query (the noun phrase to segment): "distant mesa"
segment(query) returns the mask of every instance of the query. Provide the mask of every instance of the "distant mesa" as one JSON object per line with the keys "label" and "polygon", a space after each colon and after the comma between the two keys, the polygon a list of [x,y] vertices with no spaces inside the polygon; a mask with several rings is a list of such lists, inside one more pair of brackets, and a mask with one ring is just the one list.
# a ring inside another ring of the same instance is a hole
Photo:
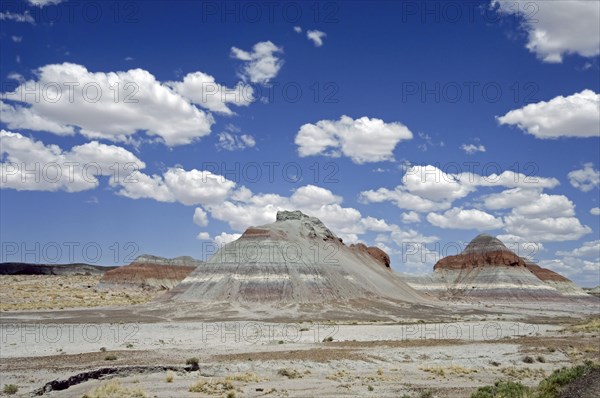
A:
{"label": "distant mesa", "polygon": [[19,262],[7,262],[3,263],[0,263],[0,275],[52,275],[63,276],[80,275],[84,276],[99,275],[103,275],[104,273],[118,267],[112,267],[96,265],[92,265],[83,263],[57,264],[34,264]]}
{"label": "distant mesa", "polygon": [[170,289],[174,287],[186,277],[197,267],[204,263],[189,256],[183,256],[170,259],[146,254],[137,257],[131,264],[114,269],[105,273],[100,281],[99,288],[128,288],[151,289]]}
{"label": "distant mesa", "polygon": [[338,315],[345,310],[351,316],[362,310],[375,311],[409,303],[427,303],[432,302],[406,284],[400,275],[391,270],[389,256],[380,249],[358,244],[348,246],[317,218],[309,216],[299,211],[279,211],[274,223],[248,228],[239,239],[224,246],[204,264],[198,267],[177,286],[163,295],[159,300],[195,303],[199,302],[222,309],[232,307],[238,311],[242,308],[257,313],[277,314],[271,310],[278,308],[290,314],[300,311],[315,311],[322,315],[324,308]]}
{"label": "distant mesa", "polygon": [[413,277],[409,277],[409,284],[416,289],[434,294],[441,298],[462,299],[474,298],[478,299],[509,300],[545,300],[586,297],[585,291],[563,276],[555,272],[540,266],[525,258],[519,256],[508,248],[497,238],[487,234],[481,234],[474,238],[460,254],[446,257],[435,263],[433,274]]}

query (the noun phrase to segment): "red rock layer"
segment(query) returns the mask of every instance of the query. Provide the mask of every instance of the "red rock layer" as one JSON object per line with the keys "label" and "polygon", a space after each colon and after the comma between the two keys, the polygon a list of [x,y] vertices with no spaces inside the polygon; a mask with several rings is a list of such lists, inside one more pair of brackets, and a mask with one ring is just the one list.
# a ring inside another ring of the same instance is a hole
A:
{"label": "red rock layer", "polygon": [[350,248],[355,250],[359,252],[365,253],[369,255],[386,268],[390,268],[390,258],[388,254],[380,248],[376,247],[367,247],[364,243],[350,244]]}
{"label": "red rock layer", "polygon": [[530,262],[526,262],[526,267],[538,278],[543,281],[553,281],[566,282],[570,282],[570,280],[563,276],[555,272],[545,268],[539,266],[539,265]]}
{"label": "red rock layer", "polygon": [[161,265],[141,263],[134,263],[106,272],[102,278],[101,283],[119,284],[132,286],[145,287],[156,287],[169,288],[174,286],[190,274],[196,267],[194,266],[183,266]]}
{"label": "red rock layer", "polygon": [[526,267],[525,261],[520,257],[508,250],[496,250],[492,251],[469,252],[443,258],[434,265],[434,270],[456,270],[486,266],[511,266]]}

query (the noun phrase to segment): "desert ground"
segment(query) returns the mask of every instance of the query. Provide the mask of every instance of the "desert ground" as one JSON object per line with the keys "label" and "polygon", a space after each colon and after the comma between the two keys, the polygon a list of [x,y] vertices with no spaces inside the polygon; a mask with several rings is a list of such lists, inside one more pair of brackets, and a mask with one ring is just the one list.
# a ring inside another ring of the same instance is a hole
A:
{"label": "desert ground", "polygon": [[160,293],[153,291],[104,292],[94,286],[95,277],[31,276],[3,276],[2,291],[0,384],[17,386],[14,396],[81,397],[198,397],[211,396],[248,397],[271,396],[277,397],[356,396],[391,397],[468,397],[480,387],[502,380],[518,381],[527,386],[535,386],[555,369],[580,363],[586,360],[600,362],[600,305],[596,302],[566,304],[482,303],[442,303],[438,311],[418,312],[399,309],[395,317],[368,320],[358,314],[354,320],[303,319],[280,321],[227,320],[226,314],[212,313],[187,319],[180,314],[146,302]]}

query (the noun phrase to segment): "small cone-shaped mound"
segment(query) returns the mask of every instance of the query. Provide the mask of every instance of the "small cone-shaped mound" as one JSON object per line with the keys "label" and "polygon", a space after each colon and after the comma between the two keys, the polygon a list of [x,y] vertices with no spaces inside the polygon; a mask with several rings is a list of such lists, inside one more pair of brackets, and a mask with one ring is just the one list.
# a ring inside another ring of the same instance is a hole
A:
{"label": "small cone-shaped mound", "polygon": [[509,249],[498,239],[492,236],[485,234],[481,234],[472,240],[463,251],[460,255],[448,256],[435,263],[434,270],[451,270],[465,269],[487,266],[501,266],[526,267],[525,261]]}
{"label": "small cone-shaped mound", "polygon": [[467,246],[464,251],[465,253],[476,252],[506,251],[511,251],[500,240],[495,237],[488,234],[483,233],[474,238]]}
{"label": "small cone-shaped mound", "polygon": [[566,278],[550,270],[541,267],[527,259],[519,256],[504,245],[499,239],[487,234],[482,234],[474,238],[460,254],[446,257],[437,262],[434,267],[434,274],[424,277],[418,277],[410,279],[410,285],[417,289],[436,293],[440,296],[458,298],[474,297],[482,299],[498,299],[537,300],[560,299],[573,296],[585,296],[585,292]]}
{"label": "small cone-shaped mound", "polygon": [[221,303],[229,305],[237,303],[253,305],[262,304],[271,307],[281,307],[297,305],[321,306],[340,305],[354,301],[365,300],[376,306],[381,301],[421,302],[426,300],[405,283],[389,267],[389,258],[383,251],[369,250],[363,245],[347,246],[317,218],[310,217],[298,211],[280,211],[274,223],[257,227],[248,228],[239,239],[224,246],[205,263],[199,267],[163,298],[187,302],[200,302],[210,304]]}

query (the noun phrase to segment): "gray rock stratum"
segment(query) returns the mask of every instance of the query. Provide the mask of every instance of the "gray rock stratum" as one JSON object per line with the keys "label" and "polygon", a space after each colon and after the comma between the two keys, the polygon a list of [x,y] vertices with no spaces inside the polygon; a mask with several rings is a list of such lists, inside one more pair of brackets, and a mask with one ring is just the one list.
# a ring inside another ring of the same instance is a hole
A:
{"label": "gray rock stratum", "polygon": [[505,246],[498,238],[485,234],[481,234],[472,240],[462,253],[452,256],[447,256],[436,263],[432,274],[421,276],[407,276],[408,284],[418,290],[430,293],[442,298],[464,299],[513,300],[525,300],[529,301],[546,300],[560,300],[570,298],[580,298],[587,297],[585,292],[568,279],[550,270],[541,267],[527,259],[519,256]]}
{"label": "gray rock stratum", "polygon": [[400,276],[389,268],[389,257],[383,252],[372,250],[363,245],[347,246],[317,218],[307,216],[299,211],[279,211],[274,223],[247,229],[239,239],[224,246],[204,264],[198,267],[176,287],[163,295],[159,301],[198,303],[226,307],[250,308],[254,311],[272,312],[276,308],[282,311],[289,309],[290,313],[303,310],[307,312],[326,307],[330,309],[345,310],[355,314],[365,308],[372,312],[385,311],[410,303],[430,303],[431,299],[426,298],[405,283]]}

